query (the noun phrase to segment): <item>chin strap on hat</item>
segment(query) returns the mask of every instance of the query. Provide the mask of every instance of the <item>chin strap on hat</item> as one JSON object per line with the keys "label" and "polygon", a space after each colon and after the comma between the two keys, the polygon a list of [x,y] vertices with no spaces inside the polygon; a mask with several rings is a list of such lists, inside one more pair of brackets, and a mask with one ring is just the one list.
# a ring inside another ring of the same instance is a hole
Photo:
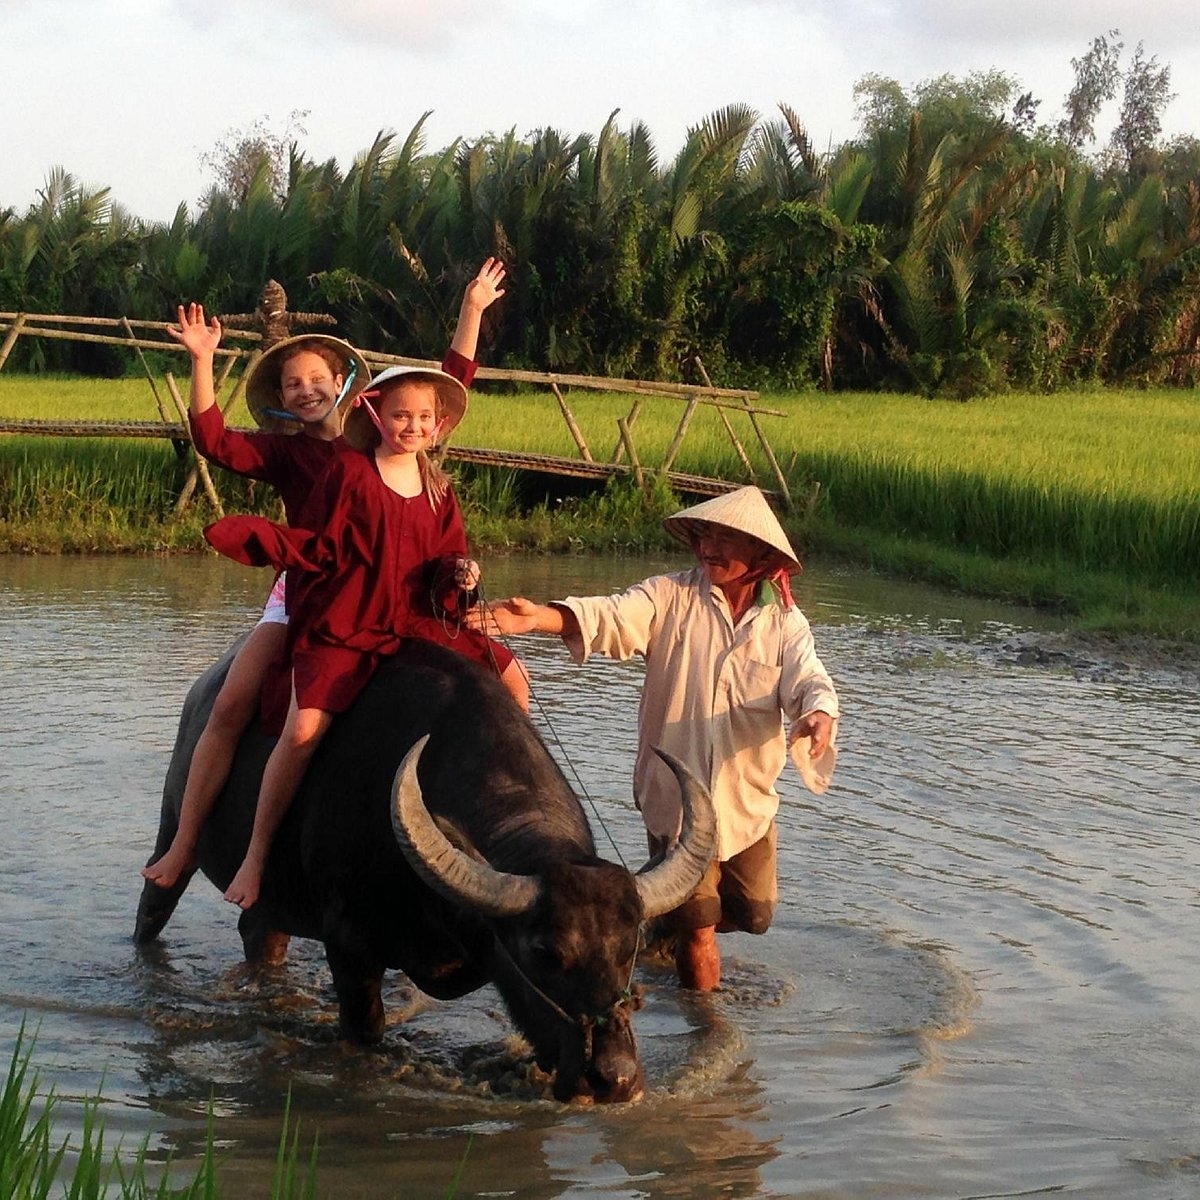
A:
{"label": "chin strap on hat", "polygon": [[[357,395],[353,402],[353,407],[363,407],[371,421],[379,433],[382,440],[395,454],[402,454],[406,452],[403,446],[397,444],[390,437],[370,400],[379,396],[379,390],[364,390]],[[435,425],[429,439],[429,445],[435,445],[445,423],[444,418]]]}
{"label": "chin strap on hat", "polygon": [[771,583],[778,591],[785,609],[790,609],[796,607],[790,585],[790,578],[786,568],[781,567],[771,575],[766,576],[767,581]]}

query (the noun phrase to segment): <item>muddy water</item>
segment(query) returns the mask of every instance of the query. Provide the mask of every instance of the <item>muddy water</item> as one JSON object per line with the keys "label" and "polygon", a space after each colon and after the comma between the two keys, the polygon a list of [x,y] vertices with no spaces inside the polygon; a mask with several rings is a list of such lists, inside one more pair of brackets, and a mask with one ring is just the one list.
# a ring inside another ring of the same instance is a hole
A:
{"label": "muddy water", "polygon": [[[1193,668],[1079,650],[1031,617],[812,566],[800,592],[846,706],[842,757],[834,789],[815,799],[786,777],[781,822],[781,912],[768,936],[724,938],[726,985],[712,998],[686,996],[652,963],[641,971],[648,1000],[637,1021],[650,1089],[641,1105],[603,1110],[560,1109],[520,1073],[521,1054],[492,992],[450,1006],[430,1003],[397,978],[389,987],[390,1034],[378,1053],[347,1049],[335,1039],[333,998],[319,952],[299,943],[287,968],[261,977],[242,968],[232,910],[197,880],[152,955],[139,955],[129,937],[179,705],[190,681],[255,615],[265,578],[213,560],[0,559],[0,806],[0,1053],[9,1054],[23,1019],[38,1030],[35,1061],[78,1119],[72,1098],[102,1093],[108,1136],[191,1162],[202,1144],[211,1105],[231,1196],[267,1195],[287,1089],[305,1141],[319,1130],[320,1194],[343,1197],[445,1196],[461,1167],[457,1196],[661,1196],[964,1197],[1061,1192],[1091,1197],[1200,1195],[1200,938],[1200,842],[1193,817],[1200,788],[1200,735]],[[640,671],[635,664],[571,667],[554,641],[525,639],[518,648],[532,668],[541,722],[593,801],[601,842],[640,862],[641,830],[627,799]],[[608,591],[665,565],[621,559],[485,563],[493,595]]]}

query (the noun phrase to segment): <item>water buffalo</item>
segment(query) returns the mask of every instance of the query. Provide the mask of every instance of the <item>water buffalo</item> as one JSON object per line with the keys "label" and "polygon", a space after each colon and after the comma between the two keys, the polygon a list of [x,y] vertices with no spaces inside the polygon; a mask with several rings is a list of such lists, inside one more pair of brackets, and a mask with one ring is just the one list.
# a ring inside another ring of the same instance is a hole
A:
{"label": "water buffalo", "polygon": [[[554,1096],[624,1101],[640,1095],[643,1079],[630,1019],[637,1002],[631,983],[641,923],[675,907],[693,889],[714,849],[715,828],[711,802],[704,788],[675,763],[687,813],[682,839],[664,861],[636,875],[598,857],[583,808],[535,730],[496,679],[452,651],[412,640],[383,665],[352,708],[334,722],[275,841],[259,902],[238,920],[246,954],[252,961],[266,957],[276,932],[322,940],[338,998],[341,1032],[355,1041],[378,1041],[385,1030],[380,986],[385,968],[399,968],[427,995],[449,1000],[493,982],[543,1070],[555,1072]],[[272,741],[256,729],[243,737],[228,784],[199,843],[198,866],[218,888],[229,885],[247,845],[261,771]],[[191,753],[229,664],[228,656],[195,682],[185,702],[166,782],[154,860],[172,840]],[[142,945],[160,934],[189,881],[182,877],[171,890],[144,884],[134,937]]]}

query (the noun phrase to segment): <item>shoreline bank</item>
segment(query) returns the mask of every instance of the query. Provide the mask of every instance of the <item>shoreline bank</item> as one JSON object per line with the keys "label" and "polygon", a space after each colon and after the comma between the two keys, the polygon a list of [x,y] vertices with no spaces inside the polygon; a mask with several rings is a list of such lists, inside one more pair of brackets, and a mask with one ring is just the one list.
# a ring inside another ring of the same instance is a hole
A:
{"label": "shoreline bank", "polygon": [[[1154,666],[1192,655],[1200,672],[1200,598],[1190,589],[1147,585],[1115,576],[1081,572],[1070,565],[1005,562],[909,540],[881,538],[863,530],[785,521],[784,525],[802,557],[866,568],[883,578],[922,583],[946,592],[1063,614],[1072,622],[1073,630],[1053,636],[1053,654],[1063,651],[1058,641],[1071,640],[1070,654],[1106,653],[1106,647]],[[532,512],[505,516],[467,512],[473,552],[482,557],[565,557],[592,553],[634,557],[678,552],[680,545],[664,533],[659,522],[673,502],[645,507],[633,517],[625,503],[620,514]],[[47,523],[0,521],[0,555],[99,555],[153,557],[215,553],[204,542],[202,528],[213,516],[191,516],[133,528],[116,521]]]}

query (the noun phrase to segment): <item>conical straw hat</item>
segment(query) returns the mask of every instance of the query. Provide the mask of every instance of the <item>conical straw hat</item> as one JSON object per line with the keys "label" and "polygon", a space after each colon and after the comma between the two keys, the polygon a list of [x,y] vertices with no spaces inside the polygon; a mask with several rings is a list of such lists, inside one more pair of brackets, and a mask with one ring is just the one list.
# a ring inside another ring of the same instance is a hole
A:
{"label": "conical straw hat", "polygon": [[[465,416],[468,406],[468,393],[461,381],[440,369],[401,365],[387,368],[370,381],[368,392],[375,392],[389,384],[405,380],[427,381],[434,385],[441,409],[442,426],[438,434],[438,442],[443,441]],[[350,411],[345,420],[343,431],[346,440],[359,449],[365,450],[377,443],[376,430],[366,410],[359,405]]]}
{"label": "conical straw hat", "polygon": [[305,334],[277,341],[256,361],[246,380],[246,400],[250,413],[261,428],[270,433],[294,433],[300,430],[300,423],[273,416],[265,410],[281,408],[282,403],[279,392],[280,375],[284,358],[297,348],[306,348],[315,343],[334,349],[344,363],[341,372],[344,379],[349,376],[351,366],[357,367],[354,381],[340,405],[340,411],[343,416],[349,409],[349,403],[357,393],[365,387],[370,375],[370,368],[361,354],[345,340],[325,334]]}
{"label": "conical straw hat", "polygon": [[664,519],[664,528],[675,537],[695,550],[697,538],[704,524],[714,524],[749,535],[773,549],[779,556],[779,565],[791,573],[801,570],[801,564],[784,531],[761,490],[753,486],[746,486],[683,510]]}

